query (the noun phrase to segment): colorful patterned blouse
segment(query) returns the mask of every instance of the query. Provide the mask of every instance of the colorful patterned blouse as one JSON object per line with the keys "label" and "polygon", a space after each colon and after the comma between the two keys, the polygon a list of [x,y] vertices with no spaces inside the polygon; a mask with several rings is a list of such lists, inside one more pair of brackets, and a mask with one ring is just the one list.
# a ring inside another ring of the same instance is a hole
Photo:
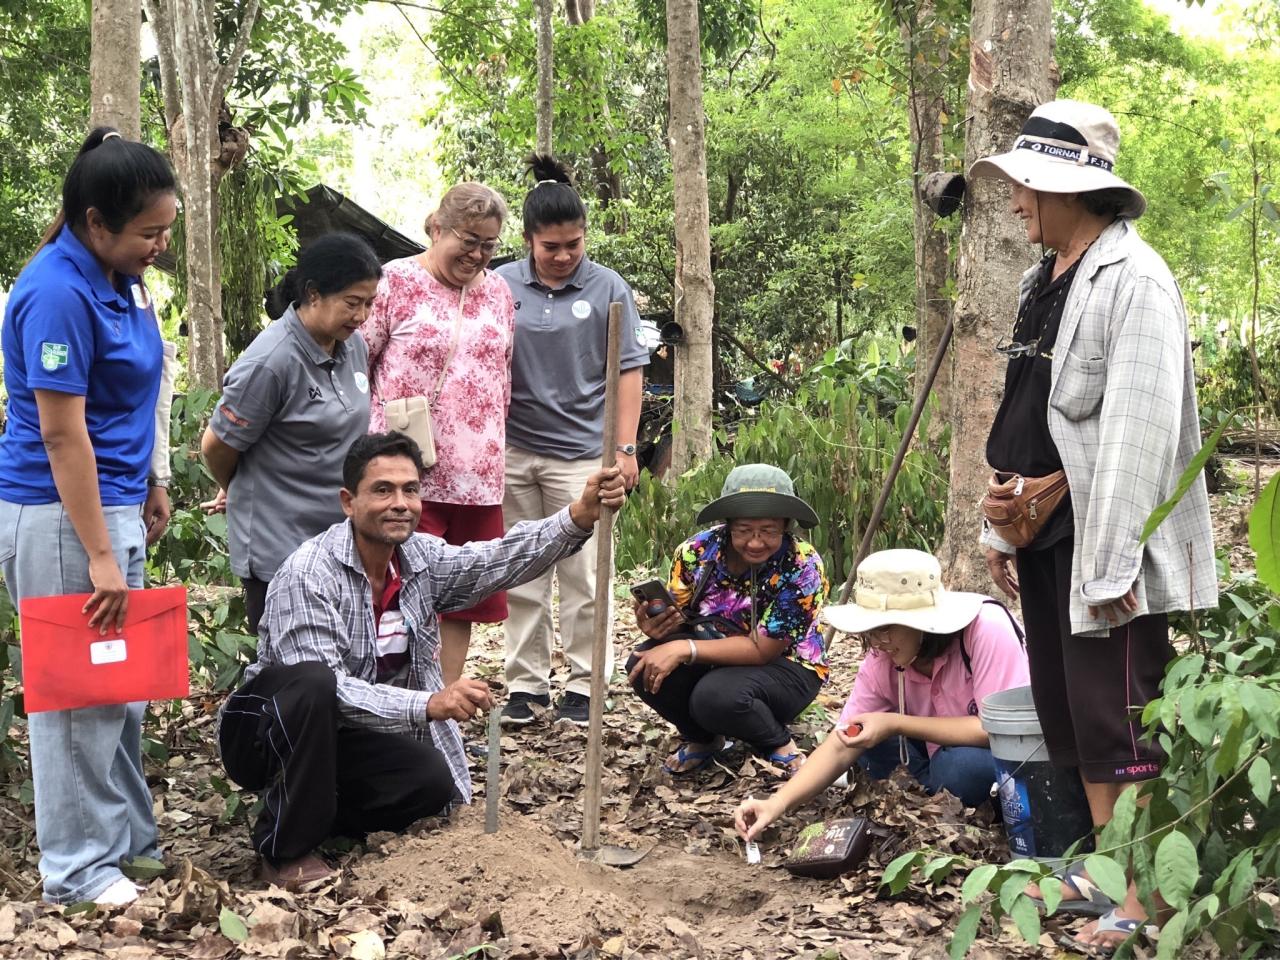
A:
{"label": "colorful patterned blouse", "polygon": [[[784,656],[810,667],[826,682],[829,673],[823,636],[817,618],[829,590],[820,553],[809,543],[787,533],[779,550],[754,571],[755,594],[754,617],[758,631],[771,638],[789,643]],[[723,561],[722,550],[727,533],[723,523],[695,535],[676,549],[668,588],[679,606],[685,608],[691,601],[702,574],[710,565],[711,569],[698,598],[695,613],[701,616],[717,615],[729,619],[749,634],[753,617],[752,570],[739,576],[731,573]]]}
{"label": "colorful patterned blouse", "polygon": [[[467,293],[458,343],[431,415],[438,462],[424,475],[421,491],[422,500],[469,505],[495,505],[503,502],[506,416],[511,387],[510,369],[514,329],[514,306],[507,283],[490,272]],[[372,387],[371,433],[386,430],[382,402],[433,393],[453,335],[460,291],[442,284],[414,257],[386,263],[374,305],[361,331],[369,348],[369,374]]]}

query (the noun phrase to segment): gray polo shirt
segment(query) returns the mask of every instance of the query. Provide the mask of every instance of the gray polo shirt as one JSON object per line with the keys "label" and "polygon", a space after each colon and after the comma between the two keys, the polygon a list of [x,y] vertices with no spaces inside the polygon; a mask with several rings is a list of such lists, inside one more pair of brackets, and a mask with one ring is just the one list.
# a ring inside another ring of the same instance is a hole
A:
{"label": "gray polo shirt", "polygon": [[510,286],[515,304],[515,330],[512,363],[512,391],[506,426],[508,444],[533,453],[570,461],[601,457],[609,303],[617,300],[623,304],[621,367],[623,371],[646,365],[650,357],[640,332],[640,321],[631,289],[616,272],[584,258],[571,278],[558,290],[539,282],[528,258],[505,264],[495,270]]}
{"label": "gray polo shirt", "polygon": [[270,581],[280,564],[301,544],[343,518],[339,497],[343,461],[351,444],[368,430],[370,410],[367,346],[358,332],[345,342],[337,342],[332,357],[316,344],[292,306],[258,336],[225,375],[222,396],[210,424],[216,436],[241,454],[228,494],[227,511],[231,567],[238,576]]}

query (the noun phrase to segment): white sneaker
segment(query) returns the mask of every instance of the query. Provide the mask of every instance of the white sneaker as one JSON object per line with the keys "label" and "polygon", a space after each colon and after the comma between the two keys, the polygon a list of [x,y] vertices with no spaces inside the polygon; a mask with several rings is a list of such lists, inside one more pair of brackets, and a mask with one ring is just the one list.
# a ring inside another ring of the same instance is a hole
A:
{"label": "white sneaker", "polygon": [[94,898],[94,903],[98,906],[107,908],[124,906],[136,900],[140,892],[138,887],[126,877],[122,876]]}

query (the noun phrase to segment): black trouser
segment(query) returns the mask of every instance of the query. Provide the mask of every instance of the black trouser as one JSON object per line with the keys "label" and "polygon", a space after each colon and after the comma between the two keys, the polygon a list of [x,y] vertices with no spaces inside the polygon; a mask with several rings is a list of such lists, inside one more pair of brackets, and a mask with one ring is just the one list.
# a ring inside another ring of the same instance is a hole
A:
{"label": "black trouser", "polygon": [[1140,781],[1158,776],[1165,753],[1156,743],[1143,741],[1142,708],[1159,694],[1165,668],[1176,653],[1169,640],[1166,613],[1140,616],[1102,636],[1073,635],[1069,611],[1074,540],[1070,536],[1043,550],[1018,550],[1016,557],[1033,697],[1051,762],[1060,767],[1080,767],[1086,779],[1093,783]]}
{"label": "black trouser", "polygon": [[270,582],[247,577],[242,579],[242,584],[246,610],[247,629],[250,634],[257,635],[260,621],[264,613],[266,593]]}
{"label": "black trouser", "polygon": [[[811,703],[821,686],[821,680],[813,670],[785,657],[779,657],[768,664],[757,666],[716,666],[700,663],[679,665],[665,678],[656,694],[645,691],[642,676],[631,685],[643,701],[676,727],[682,737],[694,742],[708,742],[720,735],[741,740],[761,753],[770,753],[789,742],[792,736],[786,725]],[[636,648],[638,653],[666,641],[650,640]],[[625,667],[629,674],[636,659],[633,653]],[[699,641],[700,645],[716,641]]]}
{"label": "black trouser", "polygon": [[252,832],[256,850],[273,861],[288,861],[307,854],[332,835],[360,836],[373,831],[399,831],[422,817],[443,811],[456,794],[450,769],[441,751],[410,736],[339,725],[335,675],[328,666],[314,661],[266,668],[229,697],[221,720],[220,747],[227,774],[244,789],[264,792],[264,807]]}

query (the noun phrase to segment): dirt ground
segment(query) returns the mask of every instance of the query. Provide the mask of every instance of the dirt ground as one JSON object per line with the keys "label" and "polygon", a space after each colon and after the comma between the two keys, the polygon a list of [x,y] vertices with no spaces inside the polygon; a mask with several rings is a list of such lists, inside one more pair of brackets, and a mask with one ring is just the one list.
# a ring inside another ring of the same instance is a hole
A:
{"label": "dirt ground", "polygon": [[[502,737],[499,830],[484,833],[484,722],[480,718],[467,728],[476,804],[418,824],[405,835],[376,834],[360,844],[337,843],[331,852],[341,867],[339,878],[303,895],[262,888],[248,841],[246,798],[224,780],[212,739],[218,697],[197,695],[159,720],[162,739],[147,764],[167,859],[167,872],[148,880],[147,895],[123,913],[63,912],[40,903],[31,807],[15,791],[0,802],[0,957],[83,960],[177,957],[204,960],[239,957],[467,958],[633,958],[753,960],[943,957],[960,906],[959,875],[935,885],[914,884],[897,899],[878,895],[879,872],[895,855],[922,847],[979,858],[1007,859],[1002,828],[988,811],[967,811],[951,796],[929,797],[906,781],[832,788],[764,834],[762,865],[747,866],[732,827],[732,810],[744,796],[768,793],[779,783],[774,769],[740,751],[691,778],[672,779],[659,768],[671,744],[669,728],[615,683],[605,717],[601,839],[646,854],[635,866],[619,870],[580,858],[585,732],[547,718]],[[867,815],[892,831],[862,869],[832,882],[793,879],[779,865],[802,826],[823,817]],[[851,686],[858,654],[853,642],[837,640],[832,652],[833,681],[794,728],[807,749],[831,724]],[[1013,930],[984,926],[970,957],[1066,957],[1062,938],[1078,927],[1050,917],[1039,945],[1027,946]],[[1232,543],[1233,569],[1248,559],[1238,513],[1248,498],[1238,490],[1215,495],[1215,524],[1221,542]],[[497,684],[501,676],[501,633],[490,627],[473,638],[472,672]],[[640,636],[622,622],[616,638],[621,659]]]}

